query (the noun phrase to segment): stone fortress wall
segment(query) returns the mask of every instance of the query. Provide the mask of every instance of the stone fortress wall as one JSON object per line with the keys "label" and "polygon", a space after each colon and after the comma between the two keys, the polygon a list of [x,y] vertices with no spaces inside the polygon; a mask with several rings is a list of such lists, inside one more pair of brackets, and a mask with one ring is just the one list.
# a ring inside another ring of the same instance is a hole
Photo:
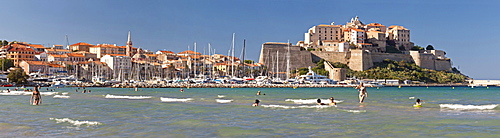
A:
{"label": "stone fortress wall", "polygon": [[[415,63],[421,67],[434,70],[451,70],[451,61],[448,59],[437,58],[433,53],[425,53],[421,51],[410,51],[410,54],[396,53],[385,53],[371,52],[364,50],[353,50],[346,52],[318,51],[308,51],[298,46],[294,46],[290,45],[290,70],[294,70],[299,68],[311,66],[316,66],[314,62],[318,62],[321,58],[333,63],[338,62],[348,65],[351,69],[358,71],[366,70],[373,66],[375,62],[381,62],[386,59],[397,61],[403,60],[407,62]],[[262,47],[259,62],[264,64],[269,70],[275,72],[277,67],[281,73],[286,71],[288,46],[290,44],[284,43],[266,43],[262,45]]]}

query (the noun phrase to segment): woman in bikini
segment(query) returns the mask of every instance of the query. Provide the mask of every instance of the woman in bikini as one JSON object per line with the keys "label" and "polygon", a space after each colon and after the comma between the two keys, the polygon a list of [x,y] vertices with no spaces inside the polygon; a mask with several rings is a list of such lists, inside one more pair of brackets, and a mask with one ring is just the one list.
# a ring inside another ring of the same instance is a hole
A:
{"label": "woman in bikini", "polygon": [[368,96],[366,89],[366,88],[361,81],[360,85],[359,85],[354,89],[360,89],[358,90],[359,92],[359,99],[360,103],[363,103],[365,98]]}
{"label": "woman in bikini", "polygon": [[39,91],[39,87],[41,86],[36,86],[35,85],[34,90],[30,99],[30,103],[32,103],[34,105],[38,105],[42,103],[42,100],[41,95]]}

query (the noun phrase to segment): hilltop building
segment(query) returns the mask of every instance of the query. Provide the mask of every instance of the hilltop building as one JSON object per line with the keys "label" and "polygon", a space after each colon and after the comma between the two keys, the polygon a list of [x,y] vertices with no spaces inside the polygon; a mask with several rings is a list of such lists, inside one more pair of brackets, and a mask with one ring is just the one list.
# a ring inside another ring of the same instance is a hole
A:
{"label": "hilltop building", "polygon": [[[290,61],[290,69],[294,69],[311,66],[315,66],[314,62],[324,59],[333,63],[338,62],[348,65],[351,69],[359,71],[367,70],[374,65],[374,62],[381,62],[385,59],[389,59],[397,61],[402,60],[415,63],[421,67],[434,70],[451,70],[451,63],[450,59],[445,57],[445,52],[441,50],[424,50],[414,51],[410,49],[415,45],[410,38],[410,30],[402,26],[392,25],[388,27],[379,23],[373,23],[365,24],[359,20],[359,17],[355,17],[344,25],[337,25],[334,23],[327,25],[322,24],[309,28],[304,36],[304,41],[300,41],[293,45],[285,43],[278,43],[270,42],[262,44],[262,47],[259,62],[264,64],[273,75],[286,70],[287,65],[287,61]],[[394,51],[388,53],[388,47],[399,50],[396,54]],[[342,73],[344,71],[331,68],[329,72],[338,72]],[[336,75],[334,79],[339,79],[344,78]],[[335,74],[330,74],[332,80]]]}

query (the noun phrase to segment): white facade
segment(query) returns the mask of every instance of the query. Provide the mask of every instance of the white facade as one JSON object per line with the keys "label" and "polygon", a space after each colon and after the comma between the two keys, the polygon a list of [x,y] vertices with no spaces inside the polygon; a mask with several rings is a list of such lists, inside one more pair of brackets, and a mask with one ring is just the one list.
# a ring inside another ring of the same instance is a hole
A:
{"label": "white facade", "polygon": [[351,38],[350,42],[357,45],[359,43],[364,43],[365,37],[365,31],[364,31],[360,29],[351,29],[350,33],[351,37]]}
{"label": "white facade", "polygon": [[305,39],[304,44],[310,46],[319,46],[321,41],[329,40],[332,41],[341,41],[342,39],[341,25],[334,25],[333,23],[330,25],[323,25],[313,26],[313,27],[309,29],[307,33],[305,33]]}
{"label": "white facade", "polygon": [[126,69],[130,69],[131,67],[131,57],[125,56],[116,56],[106,55],[101,58],[100,57],[100,61],[105,63],[113,70]]}

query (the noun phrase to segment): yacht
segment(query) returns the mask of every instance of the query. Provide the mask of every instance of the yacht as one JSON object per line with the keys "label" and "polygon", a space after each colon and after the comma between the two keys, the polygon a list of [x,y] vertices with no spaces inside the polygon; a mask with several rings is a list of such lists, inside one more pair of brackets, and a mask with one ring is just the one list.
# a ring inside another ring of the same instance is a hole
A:
{"label": "yacht", "polygon": [[312,84],[334,84],[337,82],[325,76],[316,74],[314,71],[313,72],[310,66],[309,68],[309,72],[304,75],[300,75],[297,79],[297,80],[299,83]]}

